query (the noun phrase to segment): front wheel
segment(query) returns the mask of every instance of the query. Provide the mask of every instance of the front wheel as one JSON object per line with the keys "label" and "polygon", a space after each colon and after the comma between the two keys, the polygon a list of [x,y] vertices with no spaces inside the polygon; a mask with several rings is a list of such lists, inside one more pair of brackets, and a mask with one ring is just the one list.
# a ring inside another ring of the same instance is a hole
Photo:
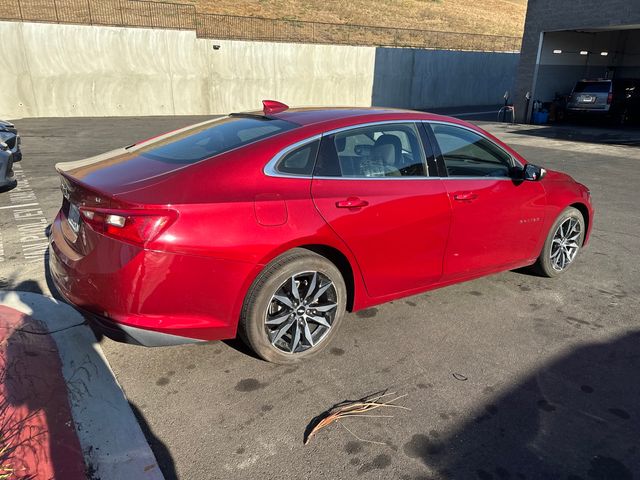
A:
{"label": "front wheel", "polygon": [[319,353],[328,345],[335,334],[344,316],[347,300],[345,283],[340,272],[335,265],[322,256],[303,249],[294,249],[273,260],[256,279],[251,287],[244,303],[239,326],[239,332],[244,341],[263,359],[271,362],[284,364],[293,363]]}
{"label": "front wheel", "polygon": [[560,215],[551,228],[549,232],[542,251],[534,267],[537,272],[544,276],[551,277],[555,277],[566,271],[574,261],[583,243],[585,234],[585,221],[580,211],[572,207],[567,207]]}

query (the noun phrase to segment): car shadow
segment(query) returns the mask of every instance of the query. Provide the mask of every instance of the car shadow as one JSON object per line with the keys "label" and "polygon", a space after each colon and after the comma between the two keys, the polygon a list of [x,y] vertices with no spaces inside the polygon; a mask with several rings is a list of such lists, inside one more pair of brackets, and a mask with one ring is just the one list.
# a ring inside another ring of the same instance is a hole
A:
{"label": "car shadow", "polygon": [[[443,478],[453,479],[602,480],[630,480],[640,472],[640,448],[638,441],[640,422],[640,331],[631,331],[611,341],[580,346],[564,354],[525,377],[496,397],[490,398],[460,425],[444,435],[431,431],[413,435],[404,445],[404,453],[440,473]],[[484,390],[488,396],[492,395],[493,387]]]}
{"label": "car shadow", "polygon": [[510,134],[522,135],[557,140],[561,140],[577,142],[621,146],[627,146],[640,147],[640,128],[636,126],[615,127],[594,125],[586,123],[577,123],[575,124],[557,124],[546,126],[539,126],[528,128],[521,125],[516,128],[508,130]]}
{"label": "car shadow", "polygon": [[165,480],[177,480],[178,478],[173,457],[169,449],[166,445],[160,438],[156,436],[146,420],[145,416],[137,406],[133,402],[129,401],[130,406],[155,457]]}

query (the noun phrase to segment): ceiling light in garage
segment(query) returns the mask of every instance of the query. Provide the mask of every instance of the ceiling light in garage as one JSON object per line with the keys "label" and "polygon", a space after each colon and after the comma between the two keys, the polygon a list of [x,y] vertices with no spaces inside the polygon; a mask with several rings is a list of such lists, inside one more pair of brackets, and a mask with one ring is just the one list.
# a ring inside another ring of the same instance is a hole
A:
{"label": "ceiling light in garage", "polygon": [[555,54],[561,54],[562,52],[562,50],[560,49],[554,49],[553,52]]}
{"label": "ceiling light in garage", "polygon": [[607,51],[603,51],[599,54],[602,56],[607,56],[608,54],[608,52]]}
{"label": "ceiling light in garage", "polygon": [[588,55],[589,52],[585,50],[583,50],[579,52],[581,56],[582,55]]}

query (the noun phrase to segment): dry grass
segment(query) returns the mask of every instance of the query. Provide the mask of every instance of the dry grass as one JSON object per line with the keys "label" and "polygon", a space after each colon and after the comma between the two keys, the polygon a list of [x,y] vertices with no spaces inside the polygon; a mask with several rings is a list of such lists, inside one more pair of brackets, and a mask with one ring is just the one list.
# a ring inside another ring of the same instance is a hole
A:
{"label": "dry grass", "polygon": [[191,0],[186,0],[196,5],[197,12],[245,16],[253,16],[282,19],[381,26],[513,36],[521,36],[523,31],[527,0],[484,0],[480,2],[472,2],[468,0],[352,0],[348,2],[332,0]]}

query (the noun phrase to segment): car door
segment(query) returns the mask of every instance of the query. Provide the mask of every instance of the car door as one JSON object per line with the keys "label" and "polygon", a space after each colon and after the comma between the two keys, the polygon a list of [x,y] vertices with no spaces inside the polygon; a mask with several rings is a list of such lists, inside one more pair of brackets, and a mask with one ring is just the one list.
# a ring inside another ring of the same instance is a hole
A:
{"label": "car door", "polygon": [[436,146],[437,158],[444,176],[443,181],[451,203],[452,217],[450,233],[444,261],[443,280],[495,270],[534,258],[540,253],[535,251],[540,238],[546,200],[544,189],[539,182],[516,180],[512,178],[515,169],[522,165],[495,143],[474,130],[462,126],[441,122],[431,122],[425,125]]}
{"label": "car door", "polygon": [[412,122],[388,122],[359,127],[353,127],[323,135],[312,181],[312,197],[317,209],[330,226],[346,244],[358,262],[368,294],[373,297],[382,297],[409,290],[413,290],[438,281],[442,274],[443,260],[451,214],[449,202],[442,180],[437,177],[435,159],[431,147],[423,145],[424,131]]}

